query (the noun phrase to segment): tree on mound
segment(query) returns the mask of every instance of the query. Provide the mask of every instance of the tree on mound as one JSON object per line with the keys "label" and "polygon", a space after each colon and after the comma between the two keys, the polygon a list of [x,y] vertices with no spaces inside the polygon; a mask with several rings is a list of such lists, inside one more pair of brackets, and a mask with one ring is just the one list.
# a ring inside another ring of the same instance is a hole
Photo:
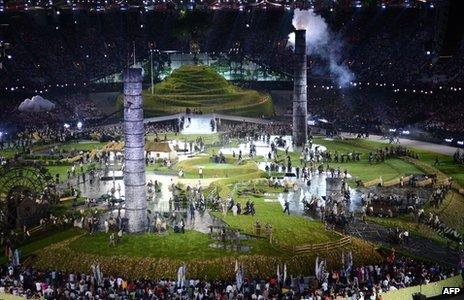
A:
{"label": "tree on mound", "polygon": [[163,81],[155,85],[155,92],[153,96],[148,90],[144,95],[145,100],[144,103],[145,110],[148,115],[157,115],[184,112],[187,108],[200,110],[204,113],[217,113],[259,117],[264,116],[271,116],[274,112],[274,107],[270,96],[254,90],[243,89],[230,83],[213,69],[207,66],[189,65],[185,65],[173,71],[172,74]]}

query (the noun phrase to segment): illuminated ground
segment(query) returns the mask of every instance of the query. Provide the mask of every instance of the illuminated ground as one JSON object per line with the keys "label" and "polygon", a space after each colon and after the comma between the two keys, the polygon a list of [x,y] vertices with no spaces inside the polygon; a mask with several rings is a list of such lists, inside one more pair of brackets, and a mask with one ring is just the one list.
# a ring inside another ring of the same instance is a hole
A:
{"label": "illuminated ground", "polygon": [[[225,216],[218,211],[211,214],[232,227],[252,236],[255,232],[254,225],[257,219],[263,224],[271,224],[274,230],[274,244],[264,237],[255,237],[242,243],[252,250],[242,253],[209,247],[214,241],[205,233],[188,230],[185,235],[170,232],[165,235],[145,234],[125,237],[115,248],[108,246],[108,234],[102,233],[90,235],[83,231],[73,229],[49,233],[35,238],[22,246],[24,256],[36,253],[35,264],[40,267],[85,271],[92,260],[100,260],[107,273],[149,276],[153,270],[163,270],[159,276],[174,277],[176,268],[183,261],[188,261],[192,276],[228,277],[233,274],[234,261],[237,256],[247,264],[247,269],[264,275],[273,273],[277,261],[288,261],[290,273],[312,273],[309,265],[317,255],[324,255],[332,266],[338,265],[342,252],[352,248],[356,263],[374,262],[380,258],[371,244],[354,239],[350,246],[322,253],[312,252],[302,256],[295,256],[288,250],[295,246],[339,241],[341,237],[330,230],[326,230],[320,221],[297,215],[284,215],[278,202],[266,201],[271,195],[282,193],[282,188],[270,188],[263,179],[267,175],[256,164],[264,159],[257,157],[238,164],[228,155],[226,164],[214,164],[209,161],[209,156],[221,149],[217,144],[220,134],[203,135],[207,150],[205,154],[180,161],[169,169],[158,165],[148,167],[148,174],[184,171],[186,180],[198,181],[198,166],[204,166],[204,177],[213,182],[210,187],[206,189],[207,193],[216,192],[224,198],[230,195],[243,205],[248,200],[253,200],[256,208],[256,216],[232,216],[230,212]],[[352,187],[356,177],[366,183],[382,176],[386,182],[408,174],[425,172],[424,166],[454,177],[458,185],[463,183],[464,167],[452,164],[452,157],[423,150],[416,149],[420,156],[420,165],[402,158],[387,160],[383,163],[368,165],[366,154],[385,145],[376,142],[363,140],[331,140],[317,137],[313,142],[326,147],[330,151],[362,153],[361,162],[332,164],[346,170],[353,176]],[[460,213],[464,210],[464,198],[453,190],[439,209],[426,208],[437,213],[447,224],[463,232],[464,226]],[[409,218],[400,217],[387,220],[371,218],[370,221],[389,227],[398,227],[409,230],[414,236],[426,238],[439,245],[446,244],[446,239],[424,226],[418,226]],[[48,147],[36,147],[36,159],[42,160],[52,174],[59,173],[63,182],[71,165],[66,160],[55,166],[57,160],[47,155]],[[63,149],[63,155],[71,157],[82,150],[92,150],[104,147],[104,143],[86,143],[59,144],[58,149]],[[167,134],[168,139],[193,140],[200,135],[181,135]],[[57,212],[65,213],[71,209],[70,203],[65,203],[56,208]],[[295,165],[299,159],[298,153],[289,153]],[[440,159],[441,165],[433,166],[436,156]],[[14,155],[12,151],[3,151],[2,155]],[[101,167],[88,164],[85,169]],[[246,192],[251,186],[254,192]],[[238,141],[232,141],[232,145],[237,145]]]}

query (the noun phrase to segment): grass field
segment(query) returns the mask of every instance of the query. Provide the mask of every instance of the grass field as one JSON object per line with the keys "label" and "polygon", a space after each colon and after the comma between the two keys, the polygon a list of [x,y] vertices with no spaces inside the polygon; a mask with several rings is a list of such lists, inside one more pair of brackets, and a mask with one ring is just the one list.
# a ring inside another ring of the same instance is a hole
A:
{"label": "grass field", "polygon": [[150,116],[185,112],[186,108],[194,109],[198,109],[205,113],[220,113],[247,116],[269,116],[273,114],[274,108],[270,96],[253,90],[242,89],[231,84],[213,69],[207,66],[185,65],[173,71],[173,73],[163,81],[155,85],[155,92],[153,96],[150,89],[144,92],[144,111],[146,116]]}
{"label": "grass field", "polygon": [[197,157],[192,159],[182,161],[176,164],[175,170],[183,170],[186,178],[199,178],[199,168],[202,167],[203,169],[203,174],[204,178],[224,178],[233,177],[250,173],[255,172],[259,172],[258,168],[255,162],[248,160],[239,165],[235,163],[235,160],[231,157],[227,157],[227,163],[223,164],[214,163],[210,162],[210,156],[205,156],[201,157]]}
{"label": "grass field", "polygon": [[[195,231],[186,231],[185,234],[177,234],[170,232],[166,235],[157,235],[149,233],[137,235],[125,235],[120,243],[113,247],[108,246],[108,234],[100,233],[93,235],[85,235],[76,240],[72,241],[69,246],[72,250],[82,253],[98,254],[106,256],[123,255],[129,255],[133,257],[142,257],[161,258],[182,259],[186,261],[200,259],[211,259],[235,255],[235,252],[212,248],[208,246],[214,242],[208,235]],[[244,242],[253,246],[251,254],[259,253],[269,255],[275,255],[278,253],[271,248],[266,247],[266,242],[259,239],[254,241]]]}
{"label": "grass field", "polygon": [[245,232],[253,235],[255,231],[255,222],[259,221],[262,227],[261,232],[264,232],[264,226],[268,223],[272,225],[273,231],[273,239],[279,244],[287,246],[292,246],[304,244],[312,244],[323,243],[337,240],[341,237],[331,232],[326,230],[322,222],[314,220],[310,220],[305,217],[297,215],[288,215],[283,213],[283,209],[280,203],[272,202],[265,202],[264,197],[250,196],[252,197],[238,197],[237,201],[244,207],[247,200],[252,200],[255,205],[256,212],[255,216],[245,215],[234,216],[230,213],[224,217],[221,213],[215,213],[215,215],[223,219],[229,225],[234,228],[239,228]]}
{"label": "grass field", "polygon": [[[193,231],[188,231],[184,234],[171,233],[162,236],[151,234],[125,235],[120,244],[114,247],[108,246],[108,234],[102,233],[89,235],[77,230],[72,230],[50,234],[23,246],[23,251],[26,255],[38,250],[37,267],[57,267],[64,270],[88,270],[90,263],[97,259],[109,274],[125,274],[129,277],[140,276],[175,276],[176,269],[183,262],[187,262],[193,276],[226,277],[233,275],[233,263],[237,257],[245,263],[249,271],[268,275],[273,274],[277,261],[286,261],[292,274],[310,274],[317,253],[311,253],[305,256],[292,257],[290,253],[283,253],[279,246],[291,246],[322,243],[339,240],[340,236],[325,229],[324,225],[319,221],[296,215],[285,215],[281,205],[276,201],[277,193],[282,193],[283,189],[270,188],[262,178],[265,174],[257,168],[256,160],[247,160],[242,164],[238,165],[233,157],[227,156],[227,164],[218,164],[210,162],[210,155],[218,151],[219,134],[207,135],[184,135],[167,134],[167,139],[175,139],[183,141],[191,141],[201,137],[206,144],[207,153],[179,162],[172,167],[172,173],[182,169],[186,178],[198,178],[198,167],[203,167],[204,178],[220,178],[207,189],[207,193],[216,190],[223,199],[230,195],[244,207],[247,200],[255,202],[256,216],[243,215],[234,216],[230,213],[224,216],[220,211],[212,213],[230,226],[249,234],[255,234],[255,221],[259,221],[262,227],[261,232],[263,237],[266,223],[272,224],[275,245],[271,245],[264,237],[244,242],[253,248],[249,253],[239,253],[208,247],[213,242],[208,235]],[[331,140],[316,138],[313,143],[325,146],[332,152],[336,150],[340,153],[361,152],[361,162],[329,164],[342,170],[346,168],[351,175],[364,181],[369,181],[381,177],[386,181],[413,173],[422,173],[424,169],[417,165],[399,158],[372,165],[368,163],[367,153],[386,146],[382,143],[363,140]],[[461,213],[464,209],[464,197],[454,192],[445,199],[443,206],[437,209],[427,208],[439,215],[448,225],[463,231],[464,223]],[[389,219],[369,218],[369,221],[388,227],[396,227],[409,230],[411,234],[428,238],[442,244],[446,243],[445,239],[426,226],[415,223],[410,216]],[[441,162],[436,168],[454,178],[459,183],[464,181],[464,167],[453,165],[451,157],[428,152],[417,149],[421,162],[433,167],[436,156]],[[356,262],[380,259],[371,244],[355,240],[353,244],[344,249],[339,249],[325,253],[330,265],[340,263],[341,252],[352,248]],[[62,150],[89,150],[102,147],[100,143],[73,144],[59,145]],[[49,166],[51,174],[59,173],[64,180],[70,166]],[[290,152],[294,165],[299,165],[299,154]],[[281,159],[285,157],[283,152],[279,152]],[[163,172],[168,172],[167,168],[159,168]]]}
{"label": "grass field", "polygon": [[[464,166],[455,164],[451,156],[435,153],[421,149],[408,147],[419,155],[419,161],[417,166],[401,159],[392,159],[380,164],[369,165],[367,161],[361,162],[340,164],[341,168],[346,167],[353,176],[357,176],[362,180],[370,180],[381,175],[386,182],[392,177],[410,173],[424,173],[420,166],[424,165],[430,173],[442,172],[446,175],[452,177],[459,187],[464,185]],[[442,205],[438,208],[428,208],[427,210],[439,215],[440,219],[444,221],[450,227],[455,228],[462,233],[464,233],[464,218],[461,217],[464,210],[464,197],[456,192],[452,190],[445,199]],[[380,142],[359,139],[339,140],[329,140],[318,138],[314,143],[326,146],[331,152],[335,149],[342,152],[356,151],[362,153],[367,153],[376,149],[383,148],[388,145]],[[424,226],[411,228],[412,224],[409,220],[394,218],[396,219],[373,220],[382,225],[392,227],[397,227],[410,230],[414,234],[431,238],[439,242],[443,242],[444,238]],[[439,164],[435,165],[435,158],[439,159]]]}
{"label": "grass field", "polygon": [[[134,235],[123,238],[122,242],[114,247],[110,247],[107,243],[107,238],[104,234],[86,235],[60,243],[52,245],[36,253],[34,264],[38,269],[57,269],[65,271],[82,272],[88,272],[92,263],[98,261],[104,274],[108,275],[121,276],[126,279],[143,278],[175,278],[178,267],[186,262],[188,277],[193,278],[226,279],[234,279],[234,268],[236,260],[243,264],[247,274],[261,276],[273,276],[277,264],[287,263],[289,274],[312,274],[314,261],[320,254],[313,252],[299,256],[292,256],[287,253],[276,252],[264,239],[252,241],[254,251],[246,253],[238,253],[230,251],[207,248],[209,241],[207,236],[194,232],[186,232],[186,234],[172,234],[168,236],[157,236],[152,234]],[[352,251],[355,263],[360,264],[373,264],[381,262],[381,257],[370,244],[354,238],[352,244],[347,246],[343,251]],[[323,255],[327,262],[329,268],[339,267],[341,259],[341,249],[327,251]]]}
{"label": "grass field", "polygon": [[[412,164],[401,159],[389,159],[382,163],[377,163],[369,164],[368,159],[368,153],[386,145],[379,143],[368,144],[368,147],[358,140],[330,140],[321,138],[317,138],[313,140],[314,144],[325,146],[328,150],[332,152],[336,151],[340,154],[351,152],[361,153],[361,160],[356,162],[334,163],[329,163],[330,166],[335,168],[339,167],[341,171],[346,169],[353,178],[352,183],[356,178],[366,182],[377,179],[381,176],[384,182],[409,174],[422,174],[423,172],[418,168]],[[299,153],[289,153],[293,165],[299,165]],[[279,151],[279,155],[283,160],[284,156],[284,151]],[[327,162],[323,165],[326,166]]]}
{"label": "grass field", "polygon": [[45,150],[47,150],[56,146],[57,151],[63,150],[64,152],[77,151],[91,151],[95,149],[99,149],[108,143],[104,143],[97,141],[88,141],[73,142],[67,143],[63,143],[51,145],[37,145],[33,146],[33,150],[35,151],[42,152]]}
{"label": "grass field", "polygon": [[[452,156],[436,153],[425,150],[412,147],[407,147],[416,152],[419,156],[419,160],[452,177],[459,185],[464,186],[464,165],[454,164]],[[359,139],[353,139],[341,141],[328,141],[324,139],[316,139],[315,143],[324,145],[330,147],[330,149],[335,149],[331,147],[333,146],[338,149],[346,149],[341,151],[345,151],[352,147],[356,149],[363,150],[367,153],[376,149],[383,148],[390,145],[381,142]],[[437,157],[440,163],[434,167],[435,160]]]}
{"label": "grass field", "polygon": [[[59,174],[60,178],[60,182],[65,182],[67,179],[67,171],[71,169],[71,165],[60,165],[56,166],[48,166],[46,167],[51,175],[55,178],[56,174]],[[90,170],[91,164],[88,164],[84,165],[84,171],[87,172]],[[80,173],[80,167],[76,167],[76,173]]]}
{"label": "grass field", "polygon": [[58,150],[62,150],[67,152],[72,151],[91,151],[95,149],[99,149],[103,147],[107,144],[106,142],[90,141],[86,141],[84,142],[77,142],[61,144],[58,146]]}

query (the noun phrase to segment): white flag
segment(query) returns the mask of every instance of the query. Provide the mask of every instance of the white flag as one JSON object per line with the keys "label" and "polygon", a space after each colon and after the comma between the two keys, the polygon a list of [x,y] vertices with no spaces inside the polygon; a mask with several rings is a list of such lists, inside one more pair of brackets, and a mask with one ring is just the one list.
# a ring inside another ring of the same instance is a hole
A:
{"label": "white flag", "polygon": [[284,269],[283,280],[284,284],[287,278],[287,267],[285,263],[284,265]]}

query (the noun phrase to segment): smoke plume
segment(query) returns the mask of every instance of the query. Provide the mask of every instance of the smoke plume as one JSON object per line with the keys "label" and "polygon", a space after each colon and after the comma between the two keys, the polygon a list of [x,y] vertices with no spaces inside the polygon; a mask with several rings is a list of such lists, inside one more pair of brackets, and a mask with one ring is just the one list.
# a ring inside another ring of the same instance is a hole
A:
{"label": "smoke plume", "polygon": [[[330,30],[325,20],[321,16],[316,14],[313,10],[305,10],[295,9],[292,24],[297,29],[306,29],[306,40],[307,46],[306,50],[308,55],[315,55],[328,62],[328,67],[330,72],[336,79],[339,86],[346,87],[350,82],[354,80],[354,75],[344,63],[340,60],[340,56],[339,54],[343,46],[343,44]],[[290,33],[288,40],[291,45],[294,45],[295,39],[295,33]]]}

